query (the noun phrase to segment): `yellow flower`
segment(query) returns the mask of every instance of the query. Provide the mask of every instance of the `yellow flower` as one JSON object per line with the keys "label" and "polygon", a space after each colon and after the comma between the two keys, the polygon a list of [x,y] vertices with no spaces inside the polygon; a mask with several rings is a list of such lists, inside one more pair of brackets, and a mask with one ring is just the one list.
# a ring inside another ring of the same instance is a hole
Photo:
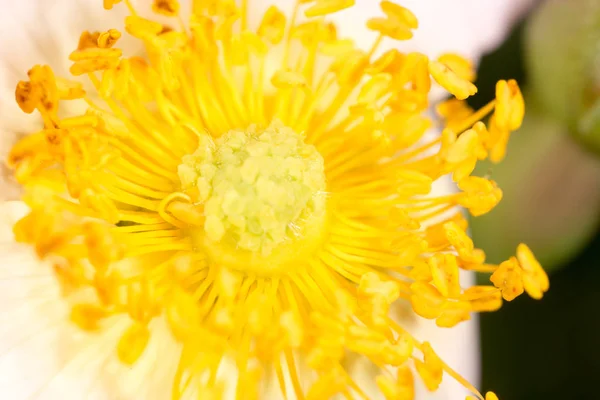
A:
{"label": "yellow flower", "polygon": [[[412,336],[389,312],[395,301],[411,302],[414,312],[447,328],[469,319],[472,311],[492,311],[524,290],[537,299],[548,289],[548,279],[528,248],[521,244],[515,257],[499,266],[484,264],[485,256],[470,240],[460,206],[479,216],[493,208],[502,197],[494,181],[470,175],[478,159],[501,159],[510,131],[519,128],[525,106],[515,81],[499,82],[496,100],[475,112],[460,102],[476,92],[472,63],[452,53],[431,61],[424,54],[392,51],[376,56],[381,41],[409,39],[419,24],[410,10],[386,0],[381,3],[383,16],[370,19],[366,25],[380,36],[366,52],[340,36],[326,16],[355,4],[352,0],[299,0],[291,17],[271,6],[256,29],[247,20],[248,1],[196,0],[188,24],[181,19],[177,0],[154,0],[153,11],[174,20],[169,24],[146,19],[126,0],[130,14],[125,21],[125,31],[145,44],[145,55],[126,57],[118,46],[121,31],[84,32],[71,56],[71,75],[87,77],[94,89],[86,92],[81,82],[56,76],[49,66],[36,65],[16,88],[16,101],[25,113],[40,112],[45,128],[18,141],[8,157],[31,211],[13,227],[18,241],[32,244],[38,256],[49,263],[71,308],[71,320],[83,330],[104,333],[111,320],[123,321],[114,350],[123,364],[141,363],[149,341],[162,338],[155,325],[165,321],[170,336],[182,346],[171,390],[174,399],[190,396],[214,399],[235,394],[240,398],[258,398],[273,380],[282,396],[321,400],[337,395],[370,399],[346,363],[353,356],[369,362],[379,371],[373,382],[387,399],[413,399],[413,371],[432,392],[448,374],[481,399],[485,398],[437,355],[431,345]],[[435,122],[426,115],[432,79],[456,97],[437,107],[445,122],[443,137],[427,141],[423,135]],[[493,286],[460,287],[459,270],[493,272]],[[461,193],[433,197],[432,183],[451,173]],[[89,108],[81,115],[65,117],[60,112],[61,101],[84,100]],[[277,71],[268,73],[272,59],[279,55]],[[220,371],[227,364],[232,372],[225,380]],[[109,10],[121,1],[104,0]],[[488,128],[480,121],[492,113]]]}

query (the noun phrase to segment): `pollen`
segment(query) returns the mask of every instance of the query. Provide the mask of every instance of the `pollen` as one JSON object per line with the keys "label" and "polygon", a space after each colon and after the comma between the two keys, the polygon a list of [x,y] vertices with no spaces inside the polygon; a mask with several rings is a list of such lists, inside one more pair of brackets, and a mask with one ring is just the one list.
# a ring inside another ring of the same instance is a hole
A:
{"label": "pollen", "polygon": [[[448,329],[470,319],[473,312],[492,312],[524,293],[539,300],[549,288],[548,277],[527,245],[519,245],[514,256],[498,265],[486,263],[484,252],[469,238],[465,210],[475,217],[491,211],[503,197],[494,180],[473,175],[477,161],[503,159],[510,134],[521,125],[526,105],[515,80],[499,81],[494,101],[473,111],[464,100],[477,93],[472,62],[452,53],[433,60],[420,52],[381,51],[381,43],[411,39],[419,24],[413,12],[388,0],[381,2],[381,12],[364,23],[378,35],[370,48],[358,48],[351,39],[340,36],[330,16],[355,5],[353,0],[298,0],[290,16],[273,4],[254,26],[251,0],[194,0],[189,15],[176,0],[153,1],[149,10],[136,9],[130,1],[103,0],[105,9],[128,8],[124,33],[107,26],[104,32],[84,32],[69,57],[71,77],[57,76],[49,65],[35,65],[16,87],[15,100],[25,113],[40,113],[42,128],[16,143],[8,157],[31,212],[13,226],[17,241],[30,244],[41,259],[47,260],[67,303],[71,305],[70,323],[101,337],[113,320],[122,330],[113,350],[125,368],[148,361],[147,346],[166,337],[154,328],[161,323],[183,350],[156,395],[162,398],[235,398],[239,399],[290,398],[321,400],[336,396],[359,398],[414,399],[417,378],[432,392],[446,379],[455,379],[479,400],[498,399],[493,392],[482,394],[438,355],[434,345],[410,334],[407,320],[392,311],[397,301],[410,305],[415,315]],[[489,284],[466,287],[459,277],[462,270],[491,274]],[[449,99],[435,106],[438,116],[432,115],[429,92],[437,84],[448,91]],[[142,42],[145,54],[128,55],[119,46],[123,35]],[[431,190],[435,182],[449,176],[457,187],[455,193],[436,195]],[[374,373],[356,377],[348,366],[350,357],[371,364]],[[424,134],[433,126],[440,126],[443,135],[432,139]],[[73,116],[70,102],[78,102],[85,110]]]}
{"label": "pollen", "polygon": [[210,136],[204,137],[199,147],[193,154],[184,156],[178,170],[183,191],[189,193],[193,203],[203,210],[205,228],[201,234],[205,239],[208,250],[223,246],[229,247],[231,252],[242,251],[254,252],[265,257],[271,254],[276,247],[291,244],[313,234],[315,229],[323,229],[326,201],[326,182],[323,159],[314,146],[304,143],[304,138],[293,130],[275,122],[264,130],[251,125],[246,131],[230,131],[213,140]]}

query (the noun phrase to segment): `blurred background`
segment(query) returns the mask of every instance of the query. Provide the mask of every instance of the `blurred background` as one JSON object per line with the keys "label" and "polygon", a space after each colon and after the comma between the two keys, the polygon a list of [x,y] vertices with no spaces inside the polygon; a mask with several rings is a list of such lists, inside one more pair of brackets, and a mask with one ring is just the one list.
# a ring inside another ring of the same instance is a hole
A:
{"label": "blurred background", "polygon": [[479,167],[478,175],[486,175],[497,181],[504,192],[504,198],[498,207],[489,214],[472,220],[471,225],[475,242],[486,251],[490,262],[499,262],[510,257],[519,241],[528,243],[551,276],[551,289],[541,302],[522,296],[499,311],[481,316],[483,363],[483,389],[493,388],[500,398],[507,400],[534,399],[600,399],[596,383],[600,376],[600,0],[547,0],[541,2],[528,13],[499,48],[484,58],[479,68],[477,86],[482,90],[471,102],[475,108],[494,98],[494,83],[499,79],[516,78],[523,87],[527,105],[527,116],[522,128],[511,137],[507,158],[500,165],[486,164]]}

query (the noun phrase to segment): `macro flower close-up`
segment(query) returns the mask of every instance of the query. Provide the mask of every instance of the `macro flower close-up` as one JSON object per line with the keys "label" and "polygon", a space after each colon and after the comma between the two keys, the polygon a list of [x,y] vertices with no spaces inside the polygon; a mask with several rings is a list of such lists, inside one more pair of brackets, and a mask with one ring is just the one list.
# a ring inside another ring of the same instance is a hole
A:
{"label": "macro flower close-up", "polygon": [[[466,102],[479,91],[475,84],[477,58],[504,34],[494,31],[458,55],[461,48],[434,26],[432,39],[417,34],[429,15],[441,15],[405,1],[318,0],[274,1],[243,0],[143,1],[97,0],[62,21],[70,2],[57,3],[46,12],[22,9],[63,33],[39,53],[65,53],[66,60],[40,57],[27,66],[17,61],[22,42],[12,41],[2,52],[3,85],[10,86],[10,100],[2,93],[1,132],[7,145],[0,228],[3,262],[0,278],[0,394],[6,399],[376,399],[397,400],[457,398],[498,400],[493,388],[478,388],[476,313],[495,311],[524,293],[540,300],[549,288],[549,279],[527,244],[520,243],[505,261],[491,264],[469,236],[468,218],[487,214],[503,199],[502,190],[491,177],[473,174],[478,161],[502,162],[511,133],[520,128],[527,108],[516,80],[498,80],[493,100],[476,109]],[[62,38],[68,27],[84,23],[76,36]],[[486,283],[474,284],[474,272],[486,274]],[[91,13],[96,19],[86,27],[83,16]],[[505,10],[505,25],[517,15]]]}

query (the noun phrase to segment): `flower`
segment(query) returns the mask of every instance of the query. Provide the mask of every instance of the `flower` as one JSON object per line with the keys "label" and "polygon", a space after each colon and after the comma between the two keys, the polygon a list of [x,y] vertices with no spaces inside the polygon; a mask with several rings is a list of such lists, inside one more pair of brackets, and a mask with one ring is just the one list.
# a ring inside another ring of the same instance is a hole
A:
{"label": "flower", "polygon": [[[122,364],[153,369],[157,362],[147,358],[151,342],[163,344],[159,365],[176,369],[172,381],[165,383],[174,398],[189,396],[257,398],[267,390],[296,398],[323,399],[338,395],[367,397],[364,378],[358,379],[347,364],[350,357],[369,362],[377,372],[372,381],[388,399],[413,398],[415,375],[433,392],[447,374],[483,400],[483,396],[438,356],[430,343],[411,335],[389,310],[398,301],[410,302],[415,313],[447,328],[469,319],[471,312],[496,310],[510,289],[505,279],[493,278],[494,286],[459,287],[459,270],[503,273],[502,266],[484,264],[485,255],[472,244],[460,206],[477,216],[491,210],[502,197],[494,181],[470,175],[477,159],[500,160],[510,131],[518,128],[525,107],[515,81],[500,81],[496,100],[476,112],[467,108],[463,100],[476,92],[472,63],[452,53],[432,59],[421,53],[390,50],[378,56],[381,41],[410,39],[419,22],[408,9],[386,0],[381,3],[382,16],[366,21],[378,37],[366,52],[340,36],[326,16],[352,6],[354,1],[336,0],[299,1],[290,17],[273,5],[254,29],[247,20],[248,2],[239,7],[233,0],[196,1],[187,25],[180,16],[177,1],[155,0],[152,10],[173,20],[169,24],[144,18],[128,0],[125,32],[144,43],[145,55],[123,56],[120,31],[84,32],[71,56],[70,74],[87,77],[92,87],[88,91],[78,79],[59,76],[48,66],[36,64],[16,87],[15,98],[24,113],[39,112],[45,128],[20,140],[9,153],[9,164],[25,190],[23,198],[31,210],[13,226],[16,240],[30,244],[53,272],[70,307],[70,319],[82,330],[117,338],[113,348]],[[515,258],[525,290],[537,299],[548,289],[547,277],[529,250],[521,245]],[[429,140],[423,136],[434,122],[427,115],[432,79],[455,96],[438,107],[446,122],[443,137]],[[451,173],[461,192],[442,196],[432,196],[432,183]],[[87,103],[86,111],[67,117],[60,113],[63,103],[79,100]],[[121,6],[120,1],[105,0],[105,8]],[[270,73],[272,57],[279,58],[276,69]],[[492,113],[488,127],[480,120]]]}

